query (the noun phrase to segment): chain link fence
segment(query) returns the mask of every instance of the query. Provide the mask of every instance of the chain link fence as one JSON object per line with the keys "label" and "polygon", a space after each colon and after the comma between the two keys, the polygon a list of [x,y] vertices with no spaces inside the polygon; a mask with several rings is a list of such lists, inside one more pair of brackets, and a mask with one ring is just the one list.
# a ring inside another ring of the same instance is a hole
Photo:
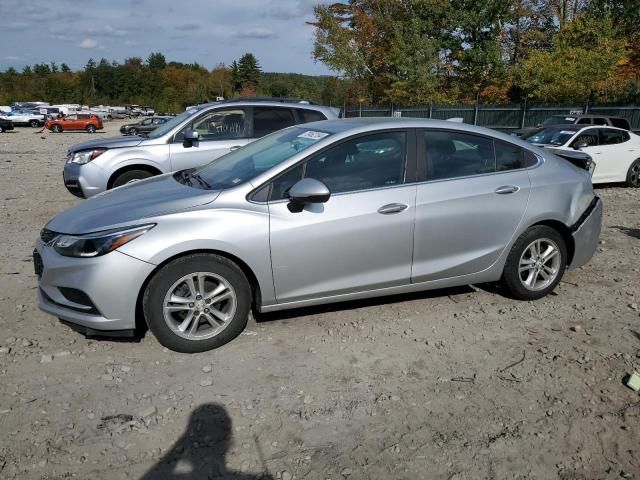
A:
{"label": "chain link fence", "polygon": [[345,106],[344,117],[397,117],[435,119],[445,120],[453,118],[460,118],[466,123],[506,131],[538,125],[551,115],[589,114],[621,117],[628,120],[632,130],[640,132],[640,106],[594,105],[529,105],[525,104],[479,105],[433,105],[410,107],[378,106]]}

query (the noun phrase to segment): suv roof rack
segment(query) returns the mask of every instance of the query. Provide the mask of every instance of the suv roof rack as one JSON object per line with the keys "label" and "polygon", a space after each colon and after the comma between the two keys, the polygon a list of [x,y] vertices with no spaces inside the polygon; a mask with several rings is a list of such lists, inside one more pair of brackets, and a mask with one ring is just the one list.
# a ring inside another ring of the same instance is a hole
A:
{"label": "suv roof rack", "polygon": [[299,103],[313,105],[318,105],[317,103],[307,100],[299,98],[289,97],[242,97],[220,101],[219,103],[228,103],[248,101],[255,102],[269,102],[292,103]]}

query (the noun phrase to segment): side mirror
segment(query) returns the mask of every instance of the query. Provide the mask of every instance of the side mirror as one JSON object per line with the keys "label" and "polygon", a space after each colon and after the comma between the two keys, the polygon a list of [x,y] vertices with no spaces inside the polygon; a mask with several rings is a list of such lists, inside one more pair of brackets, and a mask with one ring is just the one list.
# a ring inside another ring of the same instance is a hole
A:
{"label": "side mirror", "polygon": [[193,130],[186,130],[184,136],[183,145],[186,149],[192,146],[194,142],[196,142],[199,140],[200,136],[198,132]]}
{"label": "side mirror", "polygon": [[322,182],[312,178],[304,178],[293,185],[288,192],[290,201],[288,207],[291,212],[301,212],[306,204],[319,203],[324,203],[329,200],[331,193],[328,187]]}
{"label": "side mirror", "polygon": [[589,143],[583,140],[582,141],[576,142],[573,146],[573,147],[575,150],[579,150],[590,146]]}

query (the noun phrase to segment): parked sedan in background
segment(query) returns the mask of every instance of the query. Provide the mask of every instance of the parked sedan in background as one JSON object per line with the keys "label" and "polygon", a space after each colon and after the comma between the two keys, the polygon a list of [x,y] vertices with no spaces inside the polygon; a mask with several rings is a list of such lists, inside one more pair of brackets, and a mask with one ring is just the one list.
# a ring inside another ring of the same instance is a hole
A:
{"label": "parked sedan in background", "polygon": [[62,118],[56,118],[50,119],[45,123],[45,127],[55,133],[61,133],[64,131],[74,131],[83,130],[89,133],[94,133],[98,130],[103,129],[103,124],[101,119],[97,116],[93,114],[86,114],[79,113],[68,115]]}
{"label": "parked sedan in background", "polygon": [[0,115],[0,118],[3,118],[12,122],[14,126],[29,126],[35,128],[42,126],[44,123],[45,116],[42,114],[38,114],[31,112],[14,111]]}
{"label": "parked sedan in background", "polygon": [[596,164],[592,179],[593,183],[625,182],[628,187],[640,187],[640,136],[626,130],[612,127],[583,127],[579,125],[569,125],[542,128],[524,138],[527,142],[541,146],[562,151],[573,150],[580,150],[590,155]]}
{"label": "parked sedan in background", "polygon": [[558,157],[515,138],[487,129],[442,121],[361,118],[310,123],[278,131],[203,166],[130,184],[85,201],[53,218],[41,233],[34,259],[39,282],[39,308],[87,333],[132,332],[136,325],[136,312],[142,311],[148,327],[165,347],[182,352],[199,352],[224,345],[243,331],[252,305],[264,312],[363,298],[501,280],[510,296],[528,301],[542,298],[557,286],[565,270],[586,264],[597,247],[602,215],[602,203],[594,194],[589,173]]}
{"label": "parked sedan in background", "polygon": [[120,132],[124,135],[137,135],[140,133],[148,133],[156,129],[160,125],[165,123],[173,117],[158,116],[154,117],[146,118],[138,122],[125,124],[120,127]]}
{"label": "parked sedan in background", "polygon": [[10,120],[0,117],[0,133],[2,133],[6,131],[9,131],[14,129],[14,125],[13,124]]}
{"label": "parked sedan in background", "polygon": [[586,126],[591,125],[610,126],[630,130],[629,122],[625,118],[601,115],[585,114],[579,114],[573,115],[570,114],[566,115],[552,115],[536,126],[515,130],[511,132],[513,136],[525,137],[530,135],[542,127],[558,126],[563,125],[575,125]]}

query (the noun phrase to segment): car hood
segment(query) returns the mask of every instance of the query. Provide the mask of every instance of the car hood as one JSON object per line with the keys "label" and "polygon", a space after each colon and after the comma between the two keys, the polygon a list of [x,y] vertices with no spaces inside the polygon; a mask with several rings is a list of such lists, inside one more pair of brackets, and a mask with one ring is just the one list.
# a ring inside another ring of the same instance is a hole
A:
{"label": "car hood", "polygon": [[112,137],[110,138],[105,138],[93,140],[76,144],[70,147],[70,152],[75,152],[87,150],[92,150],[98,148],[105,148],[109,149],[118,148],[130,147],[139,145],[146,138],[138,137]]}
{"label": "car hood", "polygon": [[78,234],[98,231],[129,224],[143,223],[144,219],[164,214],[172,213],[210,203],[216,199],[220,192],[195,188],[184,185],[175,180],[172,174],[166,174],[141,181],[132,183],[97,195],[85,200],[73,207],[62,212],[48,222],[45,228],[59,233]]}

